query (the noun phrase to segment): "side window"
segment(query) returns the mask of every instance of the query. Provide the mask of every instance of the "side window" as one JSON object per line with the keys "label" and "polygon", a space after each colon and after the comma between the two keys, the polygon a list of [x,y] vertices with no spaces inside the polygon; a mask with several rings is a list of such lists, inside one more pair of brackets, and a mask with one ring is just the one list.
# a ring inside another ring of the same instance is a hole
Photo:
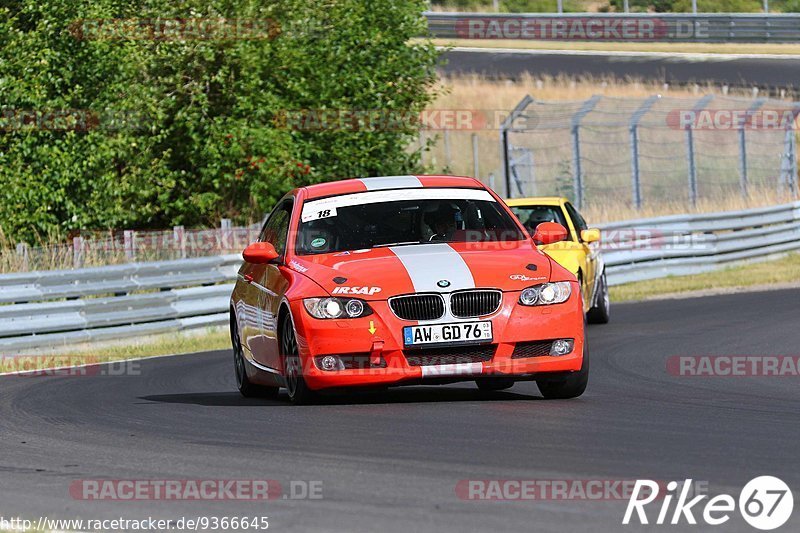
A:
{"label": "side window", "polygon": [[285,251],[291,214],[292,205],[292,201],[285,201],[275,209],[265,224],[259,237],[259,241],[264,242],[270,242],[279,254],[283,255]]}
{"label": "side window", "polygon": [[580,232],[588,228],[587,224],[583,218],[574,207],[570,203],[566,203],[565,206],[570,217],[577,232],[580,237]]}

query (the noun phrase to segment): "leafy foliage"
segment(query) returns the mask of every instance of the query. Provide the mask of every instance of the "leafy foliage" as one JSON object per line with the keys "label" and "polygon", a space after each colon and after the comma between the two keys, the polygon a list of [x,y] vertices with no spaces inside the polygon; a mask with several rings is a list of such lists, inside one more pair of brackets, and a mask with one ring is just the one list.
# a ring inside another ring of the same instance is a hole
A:
{"label": "leafy foliage", "polygon": [[[0,0],[0,229],[13,239],[30,239],[36,235],[85,229],[166,227],[174,224],[205,225],[227,216],[242,221],[259,219],[288,188],[315,182],[361,175],[407,173],[418,167],[419,154],[406,148],[417,132],[412,122],[389,129],[358,128],[351,131],[305,131],[284,127],[274,118],[287,110],[317,109],[376,110],[388,113],[418,113],[429,102],[437,53],[430,43],[408,40],[424,32],[424,0],[283,0],[272,2],[245,0]],[[281,31],[266,38],[150,38],[122,32],[109,36],[93,30],[92,21],[202,19],[221,20],[276,21]]]}

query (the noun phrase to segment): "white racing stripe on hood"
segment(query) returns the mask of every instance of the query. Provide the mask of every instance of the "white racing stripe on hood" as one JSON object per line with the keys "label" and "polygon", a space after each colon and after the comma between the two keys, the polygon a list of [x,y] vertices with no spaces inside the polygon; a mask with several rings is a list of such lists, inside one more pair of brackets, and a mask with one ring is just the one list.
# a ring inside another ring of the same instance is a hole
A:
{"label": "white racing stripe on hood", "polygon": [[421,183],[417,177],[408,175],[410,176],[391,176],[368,178],[358,179],[370,190],[396,189],[407,188],[413,188],[422,187]]}
{"label": "white racing stripe on hood", "polygon": [[[458,290],[475,288],[475,283],[469,268],[460,254],[444,243],[429,244],[389,247],[402,263],[411,279],[415,292],[450,292]],[[441,280],[446,280],[450,282],[449,286],[445,288],[439,287],[436,283]]]}

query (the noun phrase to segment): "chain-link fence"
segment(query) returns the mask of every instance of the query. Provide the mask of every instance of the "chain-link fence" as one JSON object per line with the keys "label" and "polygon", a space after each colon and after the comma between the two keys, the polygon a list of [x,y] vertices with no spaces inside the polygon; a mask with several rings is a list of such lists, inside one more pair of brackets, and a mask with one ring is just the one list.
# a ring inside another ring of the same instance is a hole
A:
{"label": "chain-link fence", "polygon": [[510,197],[551,195],[568,196],[579,206],[597,203],[626,203],[635,207],[662,202],[695,204],[700,200],[740,195],[745,198],[757,190],[768,190],[781,196],[797,197],[797,168],[796,123],[800,105],[776,100],[706,96],[694,99],[653,96],[643,99],[594,96],[588,100],[569,102],[540,102],[527,97],[520,103],[500,131],[503,183],[496,186]]}

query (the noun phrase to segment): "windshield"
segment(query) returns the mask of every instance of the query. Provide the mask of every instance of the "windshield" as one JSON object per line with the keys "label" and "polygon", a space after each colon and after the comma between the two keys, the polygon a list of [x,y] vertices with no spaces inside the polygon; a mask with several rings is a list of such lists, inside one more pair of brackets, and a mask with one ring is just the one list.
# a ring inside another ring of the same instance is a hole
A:
{"label": "windshield", "polygon": [[543,222],[555,222],[567,228],[567,224],[560,206],[513,206],[510,208],[531,234],[535,232],[537,226]]}
{"label": "windshield", "polygon": [[301,255],[325,253],[422,243],[501,241],[518,241],[524,238],[511,216],[500,206],[488,192],[481,190],[416,189],[412,190],[380,191],[347,195],[308,202],[304,205],[295,252]]}

